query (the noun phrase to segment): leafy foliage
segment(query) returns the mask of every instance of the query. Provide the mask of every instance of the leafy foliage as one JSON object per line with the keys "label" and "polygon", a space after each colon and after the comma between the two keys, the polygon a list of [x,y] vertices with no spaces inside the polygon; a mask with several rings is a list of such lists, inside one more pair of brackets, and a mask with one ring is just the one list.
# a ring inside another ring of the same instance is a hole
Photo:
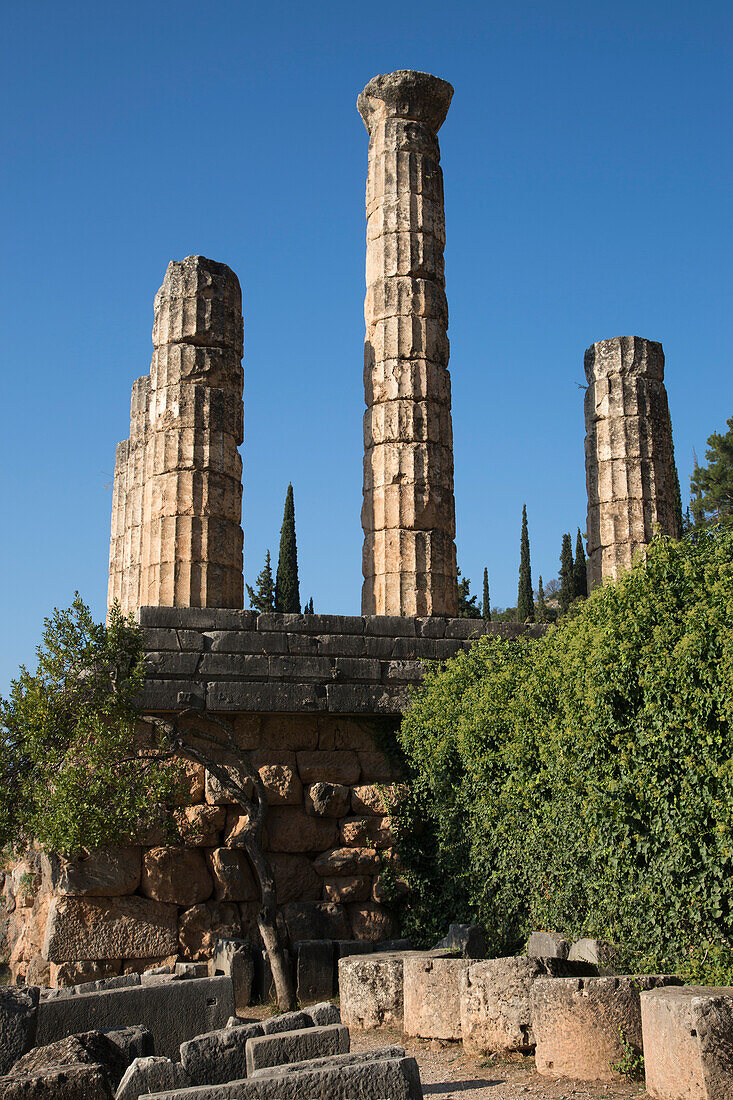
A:
{"label": "leafy foliage", "polygon": [[500,955],[519,951],[532,928],[553,928],[570,936],[593,935],[618,944],[631,971],[677,970],[689,979],[728,984],[733,978],[733,762],[730,755],[733,714],[733,532],[725,531],[692,543],[658,539],[646,558],[617,584],[601,586],[540,640],[480,638],[468,651],[430,672],[403,719],[399,739],[412,785],[397,822],[400,851],[413,892],[402,908],[404,930],[426,944],[435,938],[448,920],[478,920],[486,927],[492,949]]}
{"label": "leafy foliage", "polygon": [[470,591],[471,582],[469,578],[462,577],[460,568],[457,568],[458,594],[458,617],[468,618],[473,619],[480,618],[481,613],[477,604],[477,595],[471,596]]}
{"label": "leafy foliage", "polygon": [[271,612],[275,611],[275,586],[272,573],[270,551],[267,549],[264,565],[256,580],[257,588],[255,592],[250,585],[246,585],[251,608],[261,613]]}
{"label": "leafy foliage", "polygon": [[701,466],[696,463],[691,479],[691,507],[696,526],[704,525],[710,522],[730,524],[733,520],[733,416],[727,420],[728,431],[724,434],[712,433],[707,441],[706,459],[708,464]]}
{"label": "leafy foliage", "polygon": [[536,608],[536,617],[538,622],[546,622],[548,618],[542,575],[539,576],[537,595]]}
{"label": "leafy foliage", "polygon": [[178,771],[168,763],[172,754],[138,731],[135,701],[144,677],[140,629],[113,607],[108,625],[96,624],[77,592],[72,608],[55,612],[45,621],[42,642],[37,650],[38,666],[33,675],[24,666],[12,684],[9,698],[0,700],[0,847],[22,848],[33,840],[66,854],[129,838],[131,826],[148,822],[160,804],[170,799],[178,781]]}
{"label": "leafy foliage", "polygon": [[300,613],[300,602],[298,570],[293,487],[289,484],[286,495],[281,533],[275,591],[275,610],[279,612],[292,613]]}
{"label": "leafy foliage", "polygon": [[488,574],[488,570],[485,566],[483,577],[483,590],[481,608],[482,616],[485,621],[491,621],[491,611]]}
{"label": "leafy foliage", "polygon": [[567,533],[563,535],[560,559],[560,570],[559,574],[560,588],[558,596],[562,613],[567,612],[576,595],[574,565],[571,535]]}
{"label": "leafy foliage", "polygon": [[587,595],[587,575],[586,560],[582,537],[579,527],[577,531],[575,557],[573,564],[573,580],[574,598],[586,599]]}

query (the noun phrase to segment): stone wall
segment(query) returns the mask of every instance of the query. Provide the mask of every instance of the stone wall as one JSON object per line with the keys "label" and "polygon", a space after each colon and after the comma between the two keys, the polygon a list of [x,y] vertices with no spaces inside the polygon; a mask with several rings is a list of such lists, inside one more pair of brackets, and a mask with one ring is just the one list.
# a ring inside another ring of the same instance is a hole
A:
{"label": "stone wall", "polygon": [[[449,658],[485,632],[510,637],[527,632],[526,626],[459,619],[278,615],[218,609],[154,607],[139,611],[150,667],[143,706],[161,716],[191,705],[231,721],[240,745],[262,777],[270,802],[264,841],[276,878],[279,903],[293,939],[381,940],[394,932],[380,882],[380,869],[394,863],[389,809],[402,787],[382,748],[384,732],[396,726],[410,687],[424,675],[425,661]],[[144,845],[101,852],[75,863],[33,852],[8,875],[5,887],[11,967],[15,980],[68,984],[147,967],[172,956],[190,960],[206,959],[217,936],[242,936],[256,941],[257,892],[250,867],[236,840],[243,818],[201,766],[188,763],[186,782],[175,811],[176,840],[152,826]]]}

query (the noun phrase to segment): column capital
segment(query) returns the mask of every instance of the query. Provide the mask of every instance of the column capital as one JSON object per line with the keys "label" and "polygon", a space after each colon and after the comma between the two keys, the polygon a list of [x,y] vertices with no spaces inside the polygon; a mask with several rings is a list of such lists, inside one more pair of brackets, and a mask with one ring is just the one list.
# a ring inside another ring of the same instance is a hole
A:
{"label": "column capital", "polygon": [[649,378],[663,380],[665,360],[661,343],[636,336],[625,336],[596,342],[585,351],[584,367],[587,380],[589,384],[612,375],[621,375],[632,377],[643,375]]}
{"label": "column capital", "polygon": [[357,108],[370,135],[375,123],[390,117],[421,122],[437,132],[445,119],[455,89],[447,81],[427,73],[411,70],[399,70],[392,73],[375,76],[366,86],[357,99]]}

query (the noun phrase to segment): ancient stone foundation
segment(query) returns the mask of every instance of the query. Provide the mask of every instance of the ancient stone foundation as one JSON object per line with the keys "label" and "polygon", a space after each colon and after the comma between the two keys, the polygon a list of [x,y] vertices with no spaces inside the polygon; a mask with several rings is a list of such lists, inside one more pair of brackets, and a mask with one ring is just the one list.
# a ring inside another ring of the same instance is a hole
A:
{"label": "ancient stone foundation", "polygon": [[370,136],[366,206],[367,218],[365,384],[363,523],[364,534],[362,610],[364,614],[419,616],[456,615],[457,599],[451,403],[443,249],[445,242],[443,190],[437,132],[446,116],[453,90],[448,83],[424,72],[400,71],[372,79],[358,98],[358,108]]}
{"label": "ancient stone foundation", "polygon": [[133,386],[130,438],[118,445],[115,464],[108,604],[118,601],[124,613],[134,612],[142,605],[225,607],[243,607],[243,569],[241,515],[241,460],[237,449],[243,438],[242,374],[243,327],[239,281],[226,265],[195,255],[169,264],[162,287],[156,296],[153,332],[154,351],[149,375],[137,380]]}
{"label": "ancient stone foundation", "polygon": [[596,342],[585,352],[585,371],[588,383],[585,401],[586,441],[585,445],[588,504],[587,528],[589,589],[607,579],[615,580],[631,567],[637,553],[644,550],[658,529],[662,534],[679,537],[675,506],[676,479],[670,417],[664,381],[664,355],[661,344],[633,336]]}

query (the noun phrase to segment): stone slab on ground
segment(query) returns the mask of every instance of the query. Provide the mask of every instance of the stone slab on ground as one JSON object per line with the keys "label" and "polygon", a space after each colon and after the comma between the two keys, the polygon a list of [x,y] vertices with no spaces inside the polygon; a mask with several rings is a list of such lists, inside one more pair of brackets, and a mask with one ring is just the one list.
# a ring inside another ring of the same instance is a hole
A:
{"label": "stone slab on ground", "polygon": [[75,985],[45,990],[42,996],[42,1000],[64,999],[84,994],[119,988],[128,988],[141,985],[141,975],[137,973],[123,974]]}
{"label": "stone slab on ground", "polygon": [[119,1028],[104,1028],[97,1029],[118,1047],[119,1047],[126,1059],[127,1065],[136,1058],[146,1057],[154,1055],[154,1038],[152,1034],[147,1028],[136,1025]]}
{"label": "stone slab on ground", "polygon": [[353,956],[340,959],[338,965],[340,1006],[343,1023],[352,1028],[368,1030],[402,1026],[404,1015],[404,959],[414,956],[423,957],[421,952],[380,953],[364,956]]}
{"label": "stone slab on ground", "polygon": [[464,974],[471,963],[470,959],[452,959],[429,957],[407,957],[404,962],[404,1030],[406,1035],[445,1040],[459,1039],[461,1035],[461,991]]}
{"label": "stone slab on ground", "polygon": [[680,979],[670,974],[633,976],[577,978],[538,978],[532,985],[532,1024],[536,1040],[535,1061],[538,1073],[555,1077],[569,1077],[579,1080],[613,1081],[619,1073],[611,1067],[625,1057],[629,1048],[638,1053],[642,1052],[642,1036],[640,995],[642,991],[670,985],[681,985]]}
{"label": "stone slab on ground", "polygon": [[0,1075],[6,1074],[18,1059],[28,1051],[35,1044],[40,990],[35,986],[0,988]]}
{"label": "stone slab on ground", "polygon": [[103,1068],[112,1091],[117,1087],[128,1065],[129,1061],[121,1049],[100,1031],[93,1030],[81,1034],[70,1036],[47,1045],[36,1046],[18,1061],[11,1072],[10,1077],[25,1075],[39,1076],[59,1066],[84,1065],[97,1065]]}
{"label": "stone slab on ground", "polygon": [[733,987],[684,986],[648,991],[641,994],[641,1008],[645,1071],[647,1092],[657,1100],[729,1100],[733,1095]]}
{"label": "stone slab on ground", "polygon": [[312,1005],[306,1006],[306,1014],[311,1020],[314,1026],[324,1026],[332,1024],[337,1024],[342,1022],[339,1008],[331,1002],[322,1002]]}
{"label": "stone slab on ground", "polygon": [[180,1049],[181,1063],[189,1076],[192,1085],[217,1084],[240,1079],[246,1077],[246,1047],[249,1040],[263,1035],[263,1027],[259,1024],[255,1023],[241,1026],[229,1027],[198,1036],[182,1044]]}
{"label": "stone slab on ground", "polygon": [[185,1100],[302,1100],[306,1097],[316,1097],[320,1100],[343,1100],[347,1097],[357,1097],[362,1100],[424,1100],[416,1059],[408,1057],[394,1057],[333,1066],[326,1064],[311,1068],[305,1062],[300,1071],[294,1072],[284,1067],[274,1067],[270,1073],[232,1083],[147,1095],[139,1100]]}
{"label": "stone slab on ground", "polygon": [[276,1066],[291,1062],[297,1062],[349,1052],[349,1029],[339,1024],[335,1024],[252,1038],[248,1041],[246,1051],[246,1067],[248,1076],[256,1069]]}
{"label": "stone slab on ground", "polygon": [[182,1064],[163,1057],[135,1058],[126,1071],[115,1094],[115,1100],[138,1100],[139,1095],[163,1090],[185,1088],[193,1084]]}
{"label": "stone slab on ground", "polygon": [[277,1034],[282,1032],[295,1031],[313,1026],[313,1022],[309,1014],[304,1011],[293,1011],[266,1018],[261,1021],[264,1034],[269,1035]]}
{"label": "stone slab on ground", "polygon": [[36,1074],[26,1074],[15,1077],[0,1077],[0,1095],[3,1100],[82,1100],[112,1100],[113,1095],[104,1068],[98,1065],[77,1064],[46,1069]]}
{"label": "stone slab on ground", "polygon": [[534,981],[540,977],[562,977],[594,975],[597,969],[589,964],[571,962],[557,958],[540,959],[536,957],[518,956],[472,962],[463,973],[460,1001],[461,1032],[464,1049],[469,1052],[483,1054],[499,1051],[532,1051],[535,1044],[531,1018],[531,991]]}
{"label": "stone slab on ground", "polygon": [[395,1057],[400,1058],[405,1056],[405,1049],[398,1045],[392,1045],[369,1050],[351,1051],[341,1054],[294,1063],[289,1063],[255,1070],[251,1075],[251,1079],[271,1076],[276,1071],[279,1075],[302,1072],[305,1067],[310,1070],[326,1067],[336,1068],[340,1066],[352,1065],[369,1061],[378,1061]]}
{"label": "stone slab on ground", "polygon": [[180,1044],[198,1035],[224,1027],[229,1016],[234,1014],[234,999],[231,979],[224,976],[187,981],[176,981],[81,995],[71,998],[43,1002],[39,1005],[37,1043],[45,1044],[78,1032],[91,1030],[102,1022],[108,1027],[144,1026],[153,1034],[156,1053],[174,1059],[178,1059]]}

